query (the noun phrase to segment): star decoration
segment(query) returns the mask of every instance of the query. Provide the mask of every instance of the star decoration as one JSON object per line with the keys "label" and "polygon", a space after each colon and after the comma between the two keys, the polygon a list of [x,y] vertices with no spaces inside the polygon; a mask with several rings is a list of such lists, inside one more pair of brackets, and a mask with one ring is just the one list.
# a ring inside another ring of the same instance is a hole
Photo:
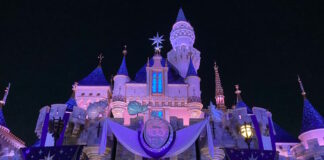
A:
{"label": "star decoration", "polygon": [[257,160],[257,157],[254,157],[254,155],[252,153],[250,158],[249,156],[249,160]]}
{"label": "star decoration", "polygon": [[163,38],[163,34],[162,36],[159,36],[158,32],[156,36],[152,36],[154,37],[149,39],[153,41],[152,45],[155,45],[154,49],[156,50],[160,50],[162,47],[162,45],[161,45],[164,40]]}
{"label": "star decoration", "polygon": [[55,155],[55,154],[51,156],[50,153],[50,151],[46,157],[43,157],[45,158],[41,160],[53,160],[53,159]]}

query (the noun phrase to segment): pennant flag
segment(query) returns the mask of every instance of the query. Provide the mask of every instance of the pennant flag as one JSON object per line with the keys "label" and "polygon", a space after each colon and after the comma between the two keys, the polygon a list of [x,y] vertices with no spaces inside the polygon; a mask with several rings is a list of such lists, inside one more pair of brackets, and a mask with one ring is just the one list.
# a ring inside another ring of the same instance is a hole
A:
{"label": "pennant flag", "polygon": [[82,152],[83,146],[79,145],[75,145],[73,146],[68,146],[48,147],[29,147],[23,148],[21,149],[23,157],[23,160],[43,160],[41,159],[48,160],[79,160]]}

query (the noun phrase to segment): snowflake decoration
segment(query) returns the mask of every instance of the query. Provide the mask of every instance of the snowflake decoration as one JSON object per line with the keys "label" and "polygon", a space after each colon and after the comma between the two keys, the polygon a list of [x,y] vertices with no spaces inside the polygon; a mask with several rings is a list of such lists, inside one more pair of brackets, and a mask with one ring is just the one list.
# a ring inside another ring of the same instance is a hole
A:
{"label": "snowflake decoration", "polygon": [[153,41],[152,45],[155,45],[154,49],[156,50],[160,50],[162,47],[162,42],[164,41],[163,36],[164,35],[159,36],[158,32],[156,36],[152,36],[154,37],[149,39]]}
{"label": "snowflake decoration", "polygon": [[50,151],[46,157],[43,157],[45,158],[40,160],[53,160],[53,159],[55,155],[55,154],[51,156],[50,153]]}

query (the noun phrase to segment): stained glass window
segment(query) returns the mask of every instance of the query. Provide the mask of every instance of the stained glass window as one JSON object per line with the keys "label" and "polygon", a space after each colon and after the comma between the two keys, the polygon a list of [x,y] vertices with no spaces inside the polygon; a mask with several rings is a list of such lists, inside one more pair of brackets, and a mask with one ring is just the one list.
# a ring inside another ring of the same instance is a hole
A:
{"label": "stained glass window", "polygon": [[163,118],[163,111],[152,111],[151,114],[152,117],[156,117]]}

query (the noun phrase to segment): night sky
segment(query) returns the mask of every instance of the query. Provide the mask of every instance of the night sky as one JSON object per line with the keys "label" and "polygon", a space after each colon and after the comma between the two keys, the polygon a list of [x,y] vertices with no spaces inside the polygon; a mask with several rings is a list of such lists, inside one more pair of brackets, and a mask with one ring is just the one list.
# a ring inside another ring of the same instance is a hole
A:
{"label": "night sky", "polygon": [[34,131],[40,108],[55,103],[66,103],[71,93],[71,85],[91,72],[98,64],[97,56],[101,51],[104,55],[103,68],[107,78],[116,73],[122,59],[122,46],[126,43],[128,47],[127,64],[131,78],[134,78],[136,71],[146,63],[147,57],[153,55],[153,47],[148,39],[158,32],[167,38],[161,55],[165,57],[170,48],[169,35],[172,26],[175,21],[179,7],[183,7],[185,15],[195,29],[196,37],[195,47],[201,51],[201,62],[199,73],[202,79],[201,84],[203,104],[207,105],[210,100],[214,100],[214,80],[213,61],[217,60],[225,93],[227,106],[232,106],[235,100],[234,85],[239,83],[243,99],[249,106],[259,106],[270,110],[273,115],[273,120],[296,137],[300,131],[303,102],[297,80],[297,73],[301,76],[308,98],[319,112],[324,115],[323,95],[324,89],[324,44],[324,21],[323,5],[320,0],[304,1],[297,0],[293,1],[278,0],[262,1],[229,0],[203,1],[129,1],[116,1],[99,0],[83,2],[70,0],[66,1],[25,1],[1,0],[0,5],[0,97],[8,82],[13,83],[4,111],[7,124],[11,131],[30,145],[34,143],[36,138]]}

